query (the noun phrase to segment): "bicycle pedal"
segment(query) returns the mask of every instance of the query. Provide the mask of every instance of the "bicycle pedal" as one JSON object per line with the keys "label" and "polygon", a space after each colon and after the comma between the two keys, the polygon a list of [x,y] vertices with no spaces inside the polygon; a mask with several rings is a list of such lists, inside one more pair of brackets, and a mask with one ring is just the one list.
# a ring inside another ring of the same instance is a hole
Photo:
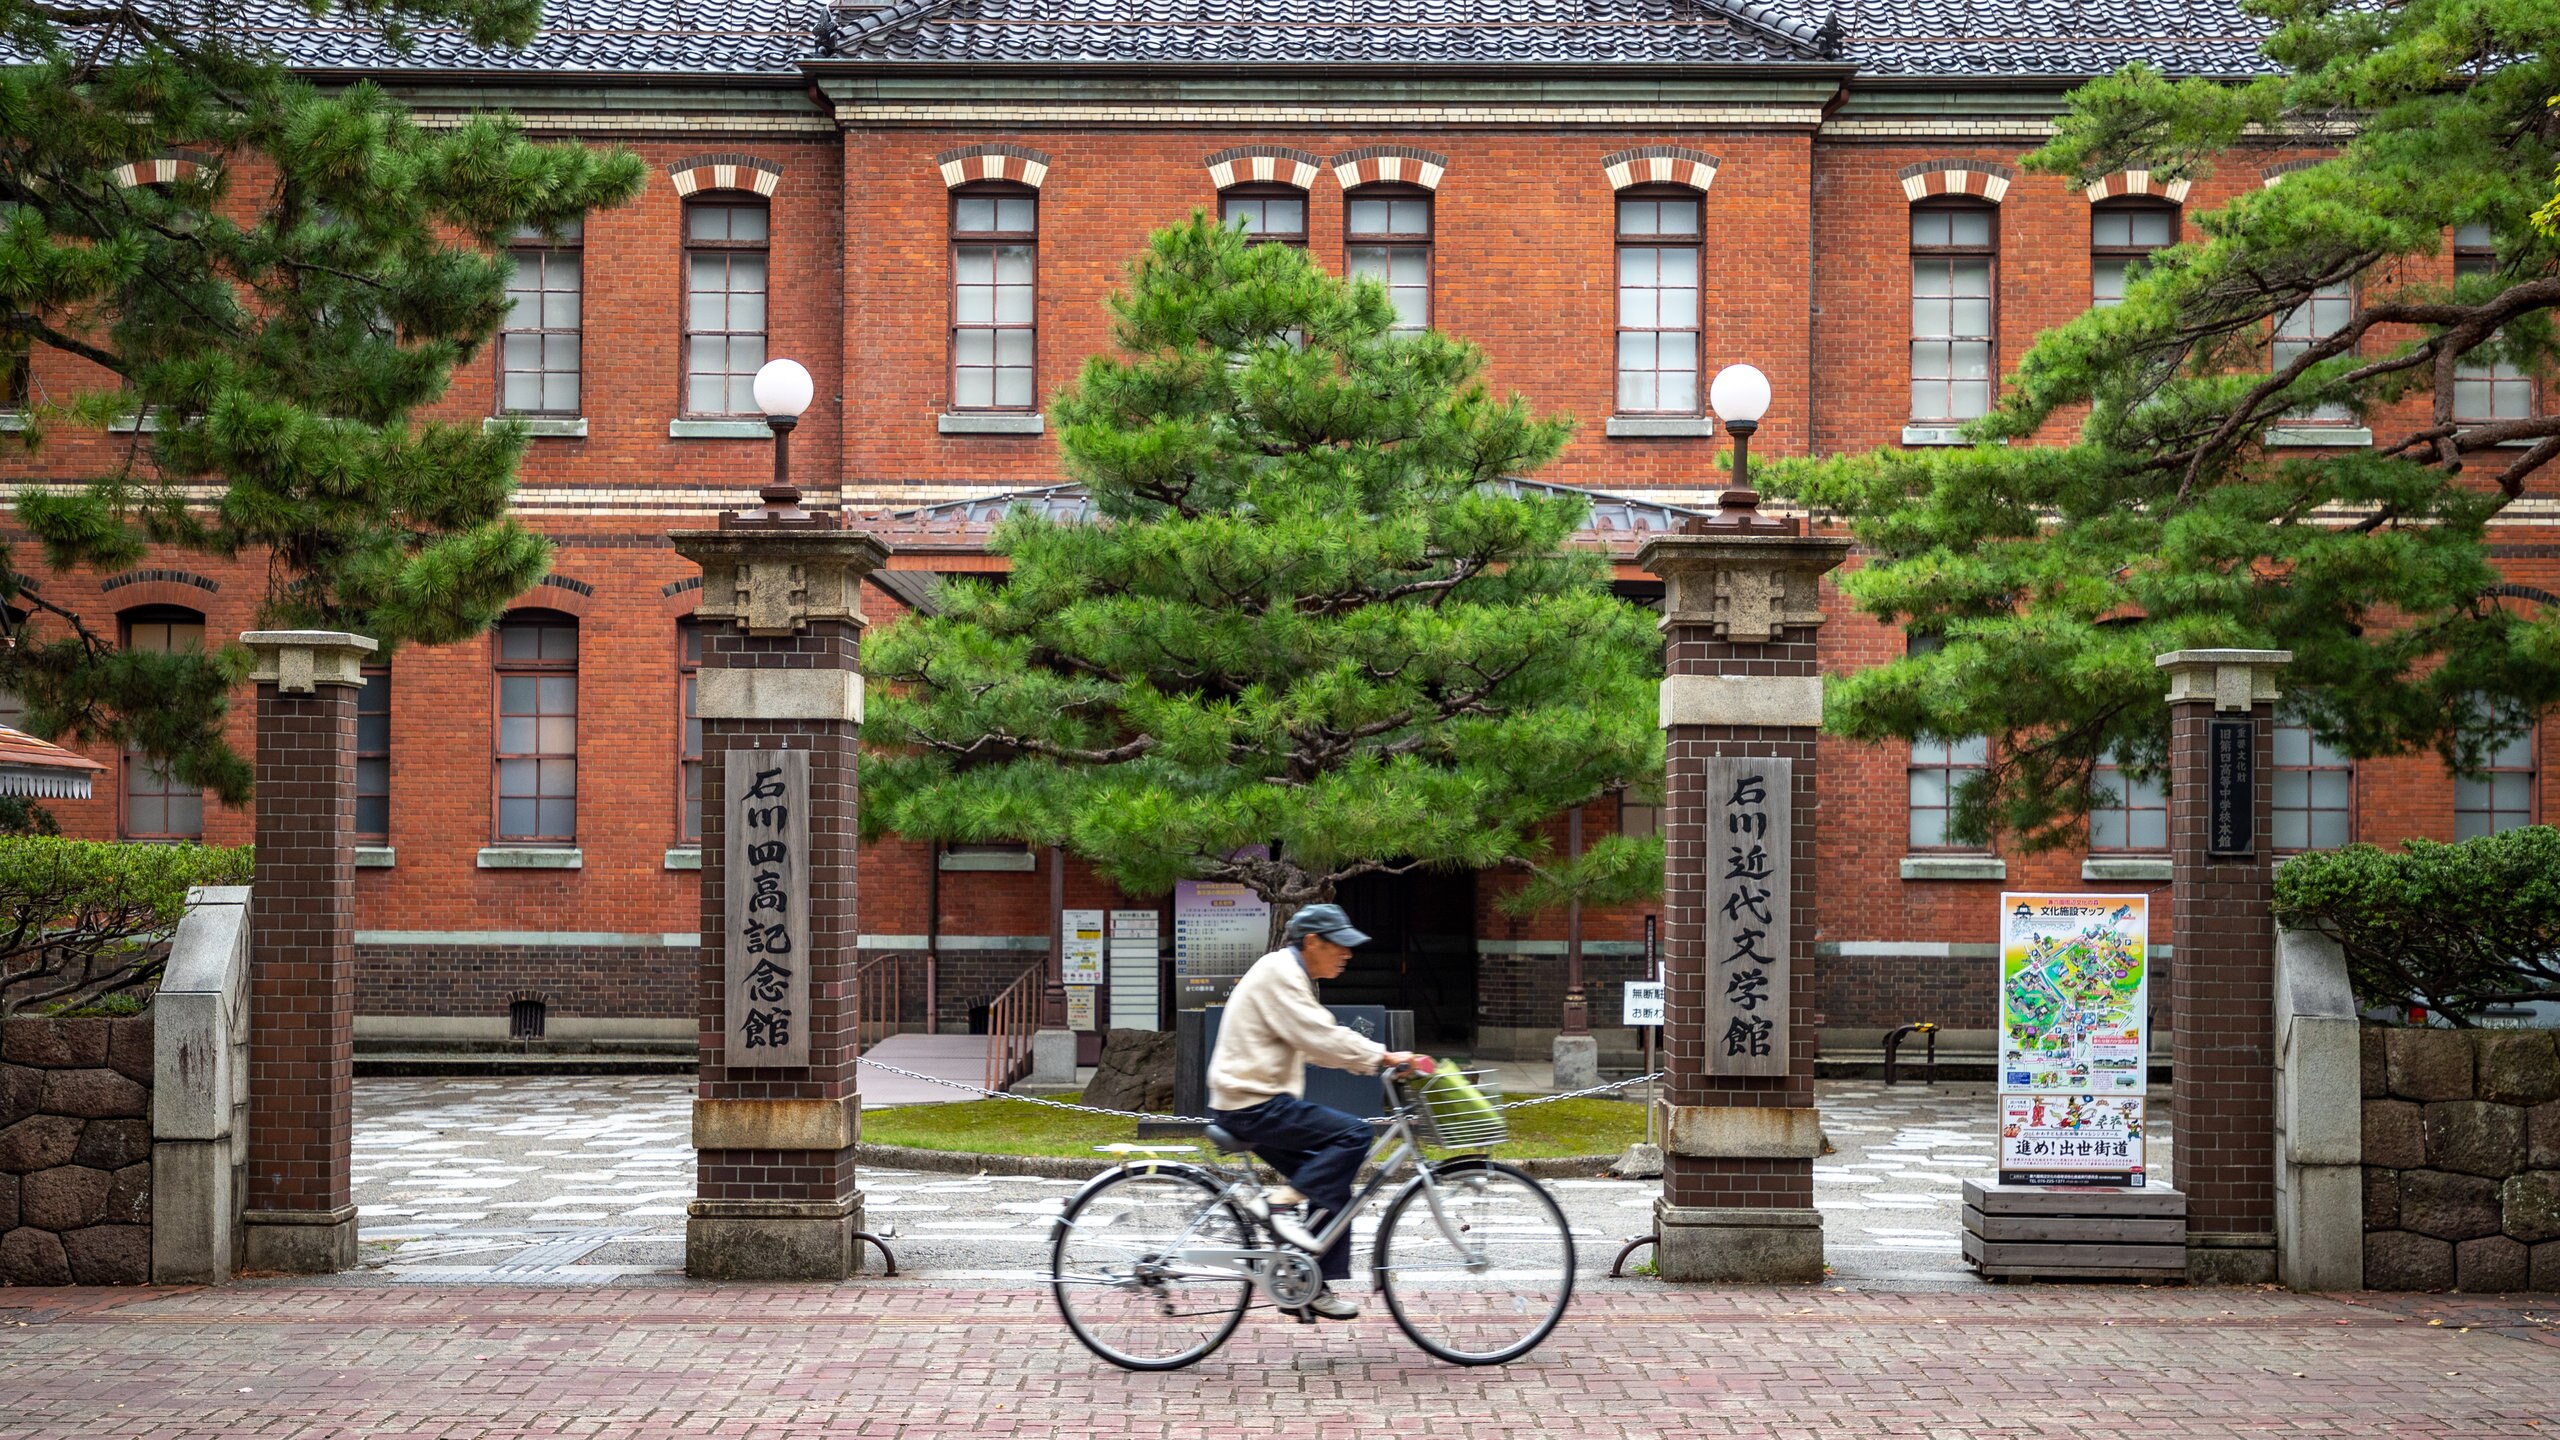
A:
{"label": "bicycle pedal", "polygon": [[1313,1325],[1317,1323],[1317,1318],[1310,1309],[1303,1307],[1285,1312],[1302,1325]]}

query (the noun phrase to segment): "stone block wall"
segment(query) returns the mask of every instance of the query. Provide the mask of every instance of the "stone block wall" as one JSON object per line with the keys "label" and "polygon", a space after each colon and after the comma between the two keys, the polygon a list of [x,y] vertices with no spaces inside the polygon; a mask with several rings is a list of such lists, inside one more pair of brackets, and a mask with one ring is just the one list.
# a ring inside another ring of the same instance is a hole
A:
{"label": "stone block wall", "polygon": [[153,1020],[149,1015],[122,1019],[23,1017],[0,1020],[0,1285],[124,1284],[148,1282],[151,1264]]}
{"label": "stone block wall", "polygon": [[2375,1290],[2560,1291],[2560,1037],[2544,1030],[2367,1029],[2362,1036],[2365,1283]]}

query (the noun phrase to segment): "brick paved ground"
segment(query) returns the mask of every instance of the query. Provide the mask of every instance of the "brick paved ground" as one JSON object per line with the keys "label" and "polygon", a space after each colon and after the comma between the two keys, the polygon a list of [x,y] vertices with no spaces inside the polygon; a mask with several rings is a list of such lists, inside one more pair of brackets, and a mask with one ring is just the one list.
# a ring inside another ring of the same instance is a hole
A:
{"label": "brick paved ground", "polygon": [[2474,1301],[2360,1305],[2268,1292],[1984,1287],[1970,1291],[1730,1290],[1674,1293],[1638,1283],[1587,1294],[1549,1345],[1508,1369],[1468,1372],[1428,1362],[1379,1317],[1311,1331],[1258,1313],[1226,1349],[1190,1372],[1131,1376],[1094,1362],[1064,1333],[1045,1297],[1022,1288],[873,1281],[845,1287],[597,1286],[574,1288],[246,1283],[221,1290],[0,1292],[0,1434],[17,1437],[496,1440],[998,1436],[1133,1437],[1349,1436],[1389,1425],[1439,1440],[1574,1436],[2167,1440],[2231,1436],[2530,1437],[2560,1426],[2560,1353],[2547,1304]]}

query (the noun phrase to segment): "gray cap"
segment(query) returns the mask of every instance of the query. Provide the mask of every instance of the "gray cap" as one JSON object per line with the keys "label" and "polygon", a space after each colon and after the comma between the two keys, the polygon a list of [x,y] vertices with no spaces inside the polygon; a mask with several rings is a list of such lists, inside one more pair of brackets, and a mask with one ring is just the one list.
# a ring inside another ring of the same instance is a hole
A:
{"label": "gray cap", "polygon": [[1320,936],[1345,947],[1355,947],[1368,942],[1371,937],[1353,926],[1341,906],[1329,903],[1308,905],[1297,911],[1286,923],[1283,934],[1284,940],[1295,941],[1309,935]]}

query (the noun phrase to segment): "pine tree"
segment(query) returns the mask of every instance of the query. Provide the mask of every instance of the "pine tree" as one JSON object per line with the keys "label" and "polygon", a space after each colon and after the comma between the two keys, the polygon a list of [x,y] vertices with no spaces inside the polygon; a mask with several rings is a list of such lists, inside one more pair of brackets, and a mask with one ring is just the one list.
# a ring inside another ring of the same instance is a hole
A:
{"label": "pine tree", "polygon": [[[869,634],[864,822],[918,838],[1063,844],[1132,893],[1160,893],[1182,877],[1242,881],[1282,910],[1328,897],[1348,877],[1420,866],[1486,868],[1551,863],[1538,827],[1565,807],[1660,773],[1653,693],[1660,652],[1650,613],[1609,593],[1606,556],[1572,544],[1586,501],[1507,485],[1559,453],[1569,424],[1485,392],[1474,347],[1435,332],[1399,332],[1383,287],[1328,277],[1298,248],[1257,244],[1198,215],[1154,236],[1111,305],[1118,354],[1093,357],[1053,405],[1065,467],[1089,491],[1096,519],[1069,523],[1017,511],[990,540],[1012,567],[1002,582],[946,581],[939,614],[916,614]],[[1632,864],[1614,837],[1585,852],[1586,897],[1659,888],[1659,844]]]}
{"label": "pine tree", "polygon": [[[1968,839],[2003,831],[2029,849],[2076,841],[2079,817],[2104,793],[2092,770],[2111,751],[2138,774],[2163,765],[2168,724],[2153,656],[2172,649],[2228,646],[2288,649],[2287,704],[2322,740],[2360,758],[2435,750],[2466,772],[2560,698],[2560,603],[2503,581],[2488,551],[2487,528],[2532,487],[2550,494],[2560,413],[2485,421],[2456,415],[2456,366],[2503,362],[2550,373],[2560,292],[2560,238],[2535,226],[2560,150],[2560,9],[2543,0],[2428,0],[2376,7],[2307,0],[2247,0],[2276,27],[2264,50],[2281,72],[2247,83],[2169,80],[2137,66],[2077,90],[2052,142],[2022,163],[2078,186],[2121,169],[2147,169],[2155,183],[2199,176],[2253,136],[2297,134],[2338,153],[2191,219],[2194,240],[2150,257],[2117,306],[2093,310],[2039,338],[1975,440],[2020,442],[2087,406],[2077,444],[1861,456],[1770,467],[1772,487],[1847,519],[1874,559],[1841,581],[1861,610],[1942,643],[1834,684],[1833,727],[1858,739],[1991,736],[1992,765],[1960,798],[1954,825]],[[2319,407],[2378,429],[2372,451],[2270,455],[2265,434]],[[2345,283],[2357,296],[2352,318],[2334,336],[2270,357],[2269,329],[2317,293]],[[2446,282],[2443,253],[2451,227],[2485,225],[2496,240],[2495,266]],[[2426,399],[2427,418],[2393,431],[2388,406]]]}
{"label": "pine tree", "polygon": [[[155,545],[267,561],[263,624],[352,630],[391,644],[448,642],[481,631],[549,566],[548,544],[507,517],[522,432],[413,421],[503,324],[508,268],[497,247],[527,227],[549,232],[636,194],[643,171],[630,155],[527,142],[512,119],[483,114],[452,130],[424,131],[374,85],[324,92],[294,76],[252,38],[252,16],[225,4],[1,2],[0,169],[0,379],[26,416],[15,444],[36,453],[67,431],[107,434],[113,455],[62,485],[22,488],[15,509],[49,568],[122,569]],[[199,656],[133,654],[45,593],[31,567],[0,547],[0,596],[11,643],[0,649],[0,686],[23,698],[34,730],[133,745],[235,804],[248,796],[250,769],[220,735],[229,691],[247,671],[237,645]],[[398,42],[404,21],[460,22],[484,45],[529,40],[539,10],[530,0],[372,0],[356,8]],[[66,389],[29,382],[29,359],[45,352],[86,362],[88,379]],[[133,184],[117,170],[179,153],[197,162],[168,183]]]}

